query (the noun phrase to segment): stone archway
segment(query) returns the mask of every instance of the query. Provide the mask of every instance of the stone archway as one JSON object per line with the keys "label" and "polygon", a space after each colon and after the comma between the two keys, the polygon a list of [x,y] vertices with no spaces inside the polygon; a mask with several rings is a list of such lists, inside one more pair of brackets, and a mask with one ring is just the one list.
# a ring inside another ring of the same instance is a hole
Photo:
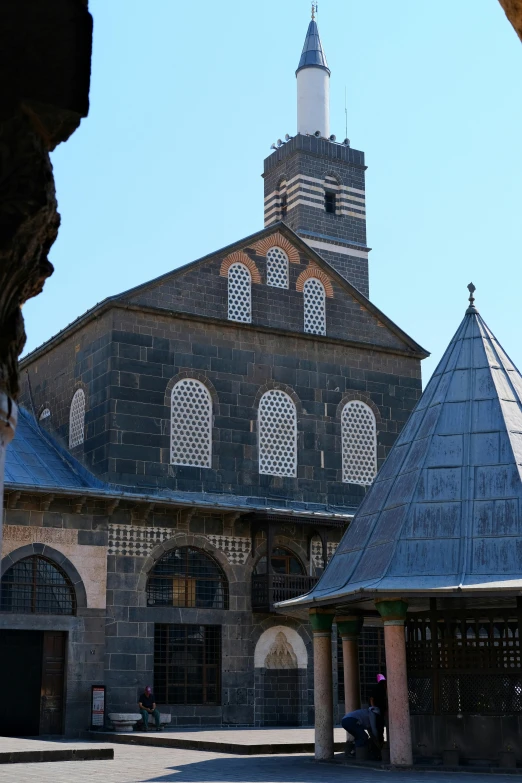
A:
{"label": "stone archway", "polygon": [[307,672],[308,656],[304,642],[296,630],[288,626],[276,625],[264,631],[257,642],[254,655],[255,677],[255,724],[261,726],[297,726],[307,723]]}

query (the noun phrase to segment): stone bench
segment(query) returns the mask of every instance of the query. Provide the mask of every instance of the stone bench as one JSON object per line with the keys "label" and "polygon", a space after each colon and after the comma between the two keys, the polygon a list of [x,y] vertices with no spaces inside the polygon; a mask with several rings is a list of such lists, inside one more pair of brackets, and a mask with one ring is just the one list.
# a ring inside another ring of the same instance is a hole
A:
{"label": "stone bench", "polygon": [[[109,713],[108,716],[116,732],[123,733],[128,733],[134,731],[136,724],[142,721],[142,717],[140,713]],[[171,715],[160,713],[161,726],[171,723]],[[154,721],[152,718],[152,728],[148,729],[154,731],[155,725]]]}

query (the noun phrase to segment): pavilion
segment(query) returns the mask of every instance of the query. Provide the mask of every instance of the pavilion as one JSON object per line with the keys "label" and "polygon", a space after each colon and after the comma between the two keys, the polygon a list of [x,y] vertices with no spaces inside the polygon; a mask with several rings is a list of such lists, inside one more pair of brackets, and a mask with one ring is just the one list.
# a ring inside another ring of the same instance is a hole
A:
{"label": "pavilion", "polygon": [[522,377],[475,308],[472,283],[470,301],[463,320],[416,407],[359,508],[321,579],[309,594],[278,604],[285,612],[308,610],[314,633],[316,716],[316,757],[326,759],[333,755],[333,739],[331,631],[334,621],[343,640],[344,674],[348,710],[359,706],[357,636],[363,623],[383,621],[388,683],[390,752],[392,765],[411,765],[418,756],[437,758],[444,750],[456,749],[462,761],[496,760],[501,751],[513,751],[522,762],[522,664],[520,644],[522,625]]}

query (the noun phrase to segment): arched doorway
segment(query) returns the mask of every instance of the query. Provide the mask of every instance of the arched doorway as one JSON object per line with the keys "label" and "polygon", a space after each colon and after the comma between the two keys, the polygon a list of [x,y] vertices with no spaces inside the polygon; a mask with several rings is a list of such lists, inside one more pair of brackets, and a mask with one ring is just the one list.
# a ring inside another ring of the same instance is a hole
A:
{"label": "arched doorway", "polygon": [[[31,736],[63,733],[66,643],[66,632],[58,630],[28,630],[27,623],[21,623],[27,627],[7,629],[0,631],[0,659],[2,663],[2,674],[6,683],[12,683],[16,697],[11,700],[5,693],[4,700],[10,703],[0,711],[0,734],[7,736]],[[34,625],[53,627],[52,616],[70,616],[76,614],[76,596],[74,588],[67,574],[53,561],[41,555],[32,555],[18,560],[6,570],[1,579],[0,600],[0,612],[18,617],[28,615],[39,616]]]}

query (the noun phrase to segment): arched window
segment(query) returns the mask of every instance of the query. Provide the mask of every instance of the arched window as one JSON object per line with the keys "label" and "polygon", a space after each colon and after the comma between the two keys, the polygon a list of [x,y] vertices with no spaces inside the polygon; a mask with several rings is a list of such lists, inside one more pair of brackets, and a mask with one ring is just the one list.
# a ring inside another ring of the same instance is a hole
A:
{"label": "arched window", "polygon": [[288,394],[280,390],[273,389],[264,393],[260,400],[258,421],[259,431],[259,472],[266,475],[295,477],[297,470],[297,420],[295,404]]}
{"label": "arched window", "polygon": [[313,334],[326,335],[325,289],[321,281],[316,278],[310,277],[304,284],[303,290],[304,302],[304,332]]}
{"label": "arched window", "polygon": [[206,553],[190,546],[171,550],[158,560],[149,575],[147,586],[147,606],[166,606],[220,609],[228,609],[228,582],[220,566]]}
{"label": "arched window", "polygon": [[212,404],[210,394],[205,385],[196,379],[186,378],[177,382],[172,389],[171,398],[171,464],[202,467],[211,468],[212,432]]}
{"label": "arched window", "polygon": [[281,248],[274,246],[267,251],[267,285],[277,287],[288,288],[289,283],[288,264],[289,264],[287,255]]}
{"label": "arched window", "polygon": [[373,481],[377,471],[376,419],[374,413],[368,405],[358,400],[351,400],[343,407],[341,419],[342,437],[342,482],[366,486],[370,485]]}
{"label": "arched window", "polygon": [[[271,562],[272,571],[276,574],[287,575],[304,575],[305,571],[301,562],[291,551],[283,547],[274,547],[272,551]],[[267,555],[260,557],[253,572],[257,575],[263,575],[267,573]]]}
{"label": "arched window", "polygon": [[251,322],[251,274],[247,267],[241,263],[233,263],[228,270],[228,319],[231,320],[249,323]]}
{"label": "arched window", "polygon": [[41,412],[39,416],[39,421],[41,421],[51,417],[51,413],[50,409],[46,407]]}
{"label": "arched window", "polygon": [[76,611],[76,601],[74,589],[65,573],[51,561],[39,555],[33,555],[18,561],[6,571],[1,581],[1,612],[71,615]]}
{"label": "arched window", "polygon": [[72,399],[70,409],[69,432],[69,447],[72,448],[81,444],[84,442],[85,405],[85,395],[83,389],[78,389],[75,393]]}

